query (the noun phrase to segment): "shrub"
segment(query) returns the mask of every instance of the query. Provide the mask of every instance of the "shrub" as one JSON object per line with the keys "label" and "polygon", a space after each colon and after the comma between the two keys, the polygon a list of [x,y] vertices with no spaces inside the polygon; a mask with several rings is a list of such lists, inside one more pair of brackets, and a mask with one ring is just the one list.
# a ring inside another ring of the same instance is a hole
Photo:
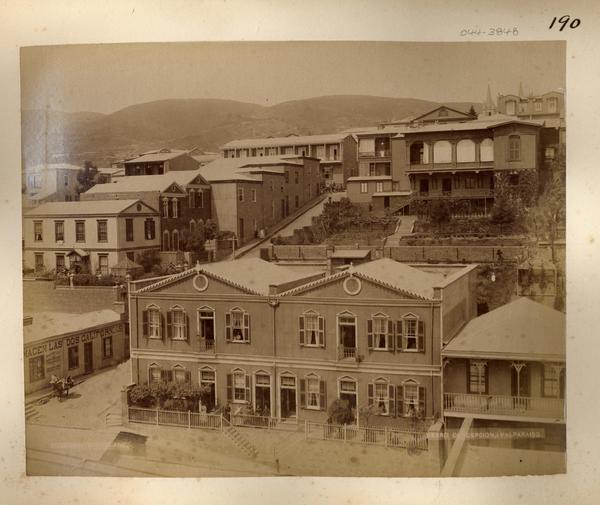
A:
{"label": "shrub", "polygon": [[151,408],[155,406],[155,399],[149,386],[145,384],[140,385],[136,385],[129,390],[128,395],[128,400],[131,405],[139,406],[145,408]]}
{"label": "shrub", "polygon": [[328,413],[328,423],[337,424],[350,424],[354,422],[355,418],[349,403],[347,400],[337,399],[329,406]]}

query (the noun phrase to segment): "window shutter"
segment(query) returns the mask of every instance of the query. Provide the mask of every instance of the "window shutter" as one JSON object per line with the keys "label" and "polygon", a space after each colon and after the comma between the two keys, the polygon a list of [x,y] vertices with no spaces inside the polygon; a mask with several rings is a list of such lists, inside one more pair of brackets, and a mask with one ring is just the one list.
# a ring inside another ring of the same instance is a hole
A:
{"label": "window shutter", "polygon": [[394,333],[394,324],[392,320],[388,318],[387,325],[387,329],[386,344],[389,352],[394,352],[395,350]]}
{"label": "window shutter", "polygon": [[401,351],[403,347],[402,348],[403,336],[403,322],[402,320],[398,320],[397,322],[396,320],[396,350]]}
{"label": "window shutter", "polygon": [[144,310],[142,313],[142,318],[143,322],[142,326],[143,332],[143,336],[147,336],[149,335],[148,316],[148,311]]}
{"label": "window shutter", "polygon": [[168,382],[167,372],[169,371],[162,369],[161,368],[160,373],[161,381],[164,382]]}
{"label": "window shutter", "polygon": [[245,378],[246,387],[245,390],[245,399],[250,405],[252,402],[251,390],[252,386],[252,379],[251,375],[246,375]]}
{"label": "window shutter", "polygon": [[424,321],[419,320],[418,323],[418,349],[420,352],[424,352]]}
{"label": "window shutter", "polygon": [[306,380],[304,379],[300,379],[300,407],[305,409],[306,405]]}
{"label": "window shutter", "polygon": [[421,386],[418,387],[419,401],[419,411],[422,417],[426,417],[426,391],[425,387]]}
{"label": "window shutter", "polygon": [[304,316],[300,315],[302,316],[299,316],[299,336],[300,344],[302,347],[305,343],[305,339],[304,320]]}
{"label": "window shutter", "polygon": [[367,327],[368,345],[368,349],[372,349],[373,347],[373,321],[374,320],[370,319],[367,322]]}
{"label": "window shutter", "polygon": [[326,388],[326,382],[322,380],[320,382],[320,397],[319,402],[320,410],[325,410],[327,409]]}
{"label": "window shutter", "polygon": [[184,334],[183,336],[186,341],[188,339],[189,329],[189,318],[187,312],[184,311],[183,313],[184,323],[184,331],[183,329]]}
{"label": "window shutter", "polygon": [[231,325],[231,314],[232,313],[228,312],[225,315],[225,320],[226,336],[226,340],[230,342],[232,334]]}
{"label": "window shutter", "polygon": [[172,311],[170,310],[168,311],[167,312],[167,338],[172,338]]}
{"label": "window shutter", "polygon": [[185,383],[191,385],[191,371],[185,371]]}
{"label": "window shutter", "polygon": [[373,405],[374,401],[374,385],[370,383],[368,385],[368,404],[369,406]]}
{"label": "window shutter", "polygon": [[388,391],[389,401],[389,416],[394,417],[396,416],[395,401],[396,389],[394,385],[391,384],[387,387],[389,387]]}
{"label": "window shutter", "polygon": [[403,395],[404,397],[404,389],[403,385],[398,385],[396,389],[396,397],[397,401],[396,404],[397,414],[400,418],[401,417],[405,415],[404,400]]}
{"label": "window shutter", "polygon": [[160,337],[161,339],[164,338],[165,334],[165,318],[162,312],[159,312],[160,321],[160,325],[159,329],[160,333]]}
{"label": "window shutter", "polygon": [[233,399],[233,385],[232,387],[233,382],[233,378],[232,374],[227,374],[227,399],[230,403]]}
{"label": "window shutter", "polygon": [[250,342],[250,317],[248,313],[244,313],[243,319],[244,329],[244,337],[245,341]]}
{"label": "window shutter", "polygon": [[485,372],[484,371],[485,383],[485,394],[487,394],[489,393],[488,389],[489,385],[489,362],[487,362],[484,368]]}
{"label": "window shutter", "polygon": [[320,316],[318,318],[318,327],[319,329],[318,334],[318,338],[319,346],[324,347],[325,347],[325,331],[324,324],[325,326],[324,317]]}

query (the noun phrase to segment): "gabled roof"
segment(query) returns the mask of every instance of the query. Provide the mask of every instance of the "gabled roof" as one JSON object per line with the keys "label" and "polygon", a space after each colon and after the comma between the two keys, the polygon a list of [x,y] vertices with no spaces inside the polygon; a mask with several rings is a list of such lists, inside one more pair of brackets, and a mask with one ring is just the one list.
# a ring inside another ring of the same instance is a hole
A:
{"label": "gabled roof", "polygon": [[178,281],[201,273],[252,294],[256,294],[266,296],[270,294],[270,286],[276,286],[301,279],[312,277],[323,272],[300,273],[258,258],[242,258],[235,260],[203,264],[166,278],[142,288],[138,292],[154,291]]}
{"label": "gabled roof", "polygon": [[137,157],[123,161],[126,164],[156,162],[167,161],[188,154],[187,151],[175,150],[161,150],[159,151],[152,151]]}
{"label": "gabled roof", "polygon": [[443,124],[427,124],[420,126],[405,126],[397,128],[397,136],[401,137],[405,134],[456,131],[479,130],[495,128],[505,124],[510,124],[514,123],[540,127],[544,125],[544,120],[525,120],[519,119],[513,116],[509,116],[500,114],[496,114],[491,116],[483,116],[485,119],[470,120],[463,122],[451,122]]}
{"label": "gabled roof", "polygon": [[139,200],[131,199],[129,200],[101,200],[81,201],[59,202],[50,202],[42,204],[24,213],[26,217],[59,216],[76,216],[74,217],[89,215],[117,215],[123,212],[135,204],[139,204],[146,208],[146,212],[151,212],[156,213],[157,211]]}
{"label": "gabled roof", "polygon": [[412,297],[429,300],[434,300],[434,288],[443,285],[446,279],[443,274],[429,273],[402,263],[397,262],[389,258],[383,258],[354,266],[335,274],[308,283],[289,290],[283,294],[298,294],[304,291],[314,289],[318,286],[350,276],[354,276],[406,294]]}
{"label": "gabled roof", "polygon": [[243,180],[248,181],[260,181],[260,176],[252,174],[264,171],[279,173],[283,175],[283,171],[272,170],[278,166],[290,165],[295,166],[303,166],[301,159],[293,156],[265,156],[263,157],[223,158],[219,158],[199,168],[198,172],[202,174],[205,179],[210,182]]}
{"label": "gabled roof", "polygon": [[223,145],[220,149],[232,149],[289,146],[320,144],[333,144],[341,142],[350,135],[347,133],[336,133],[334,134],[313,135],[301,136],[292,135],[284,137],[277,137],[233,140]]}
{"label": "gabled roof", "polygon": [[166,192],[172,185],[176,186],[178,192],[185,194],[185,190],[176,182],[176,178],[171,175],[173,172],[162,175],[150,175],[126,176],[114,179],[111,183],[97,184],[88,190],[86,194],[137,192]]}
{"label": "gabled roof", "polygon": [[443,351],[444,356],[493,358],[561,361],[565,360],[566,338],[566,319],[564,314],[528,298],[520,298],[472,320],[447,344]]}

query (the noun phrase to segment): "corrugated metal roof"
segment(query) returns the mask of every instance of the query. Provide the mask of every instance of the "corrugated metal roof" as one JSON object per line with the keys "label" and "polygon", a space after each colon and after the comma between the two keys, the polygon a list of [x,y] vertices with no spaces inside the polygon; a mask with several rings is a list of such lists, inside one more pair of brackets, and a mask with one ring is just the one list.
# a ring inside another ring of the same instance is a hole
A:
{"label": "corrugated metal roof", "polygon": [[129,192],[163,192],[175,183],[183,193],[186,191],[175,182],[175,177],[164,177],[171,174],[169,171],[169,174],[161,175],[151,175],[129,176],[120,177],[109,183],[101,184],[97,184],[84,193],[89,194],[110,193]]}
{"label": "corrugated metal roof", "polygon": [[31,314],[33,318],[32,323],[23,327],[24,343],[26,344],[43,340],[54,336],[58,336],[79,331],[83,331],[96,326],[122,321],[119,315],[115,311],[108,309],[97,311],[79,314],[50,312],[41,312]]}
{"label": "corrugated metal roof", "polygon": [[205,165],[198,170],[208,182],[221,181],[232,181],[236,180],[259,181],[260,177],[250,174],[250,172],[258,172],[265,166],[265,171],[276,172],[273,168],[278,165],[291,165],[302,166],[303,164],[297,158],[281,156],[267,156],[263,157],[227,158],[219,158]]}
{"label": "corrugated metal roof", "polygon": [[506,124],[515,123],[542,127],[545,121],[535,120],[522,120],[511,116],[499,115],[489,116],[484,119],[470,120],[463,122],[451,122],[443,124],[428,124],[421,126],[416,126],[410,127],[408,126],[398,127],[397,135],[418,133],[457,131],[462,131],[486,129],[494,128]]}
{"label": "corrugated metal roof", "polygon": [[187,154],[187,151],[172,151],[168,152],[153,152],[148,154],[144,154],[138,157],[124,161],[125,164],[145,163],[150,162],[156,162],[167,161],[178,157]]}
{"label": "corrugated metal roof", "polygon": [[82,201],[60,202],[50,202],[42,204],[24,213],[26,217],[46,216],[75,216],[104,214],[111,215],[119,214],[131,206],[138,202],[152,212],[156,212],[155,210],[136,199],[131,199],[127,200],[102,200]]}
{"label": "corrugated metal roof", "polygon": [[566,349],[566,319],[564,314],[528,298],[518,298],[518,299],[471,320],[463,329],[444,349],[443,353],[448,356],[477,355],[492,357],[501,355],[520,356],[532,359],[536,357],[548,359],[564,360]]}
{"label": "corrugated metal roof", "polygon": [[332,144],[342,142],[345,138],[349,136],[349,133],[337,133],[333,134],[312,135],[304,136],[298,136],[292,135],[285,137],[262,138],[233,140],[223,145],[220,149],[231,149],[254,148],[267,147],[290,146],[321,144]]}

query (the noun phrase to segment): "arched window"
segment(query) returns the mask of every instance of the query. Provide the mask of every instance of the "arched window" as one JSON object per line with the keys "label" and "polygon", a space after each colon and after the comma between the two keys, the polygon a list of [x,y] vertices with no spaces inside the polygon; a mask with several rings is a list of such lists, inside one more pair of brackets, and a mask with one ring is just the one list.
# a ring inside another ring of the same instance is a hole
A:
{"label": "arched window", "polygon": [[472,140],[468,139],[462,139],[457,144],[457,162],[475,162],[475,144]]}
{"label": "arched window", "polygon": [[452,144],[448,141],[438,141],[434,143],[434,150],[433,159],[434,163],[452,163]]}
{"label": "arched window", "polygon": [[163,237],[162,250],[165,251],[169,251],[170,249],[170,235],[168,231],[166,229],[163,233]]}
{"label": "arched window", "polygon": [[390,383],[388,379],[381,377],[377,377],[372,383],[368,384],[368,405],[374,409],[377,415],[381,415],[392,416],[396,415],[395,406],[396,390],[394,385]]}
{"label": "arched window", "polygon": [[494,143],[492,139],[488,138],[483,140],[480,144],[480,160],[483,162],[494,161]]}

